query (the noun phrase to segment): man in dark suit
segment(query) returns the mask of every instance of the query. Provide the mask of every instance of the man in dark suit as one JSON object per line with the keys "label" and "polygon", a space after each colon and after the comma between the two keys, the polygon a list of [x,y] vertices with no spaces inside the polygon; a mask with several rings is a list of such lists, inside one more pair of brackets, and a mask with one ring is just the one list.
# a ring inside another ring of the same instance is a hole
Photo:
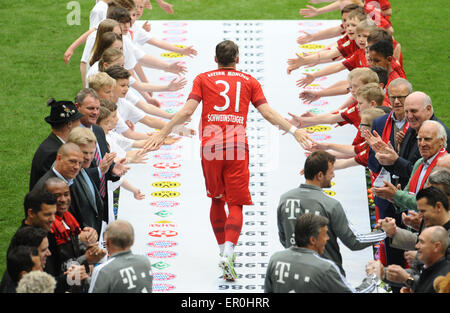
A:
{"label": "man in dark suit", "polygon": [[33,157],[30,174],[29,190],[31,190],[39,179],[51,168],[56,158],[57,151],[59,148],[67,139],[69,132],[80,124],[80,119],[83,115],[79,112],[74,103],[69,101],[56,101],[52,98],[48,100],[47,105],[51,107],[50,115],[45,118],[45,121],[51,125],[52,129],[50,135],[40,144]]}
{"label": "man in dark suit", "polygon": [[[422,92],[413,92],[405,98],[405,115],[410,125],[403,139],[398,153],[393,149],[385,144],[374,144],[374,136],[369,135],[368,142],[372,149],[377,145],[382,148],[374,148],[376,160],[389,172],[399,177],[398,182],[403,189],[408,182],[410,176],[415,163],[421,156],[418,149],[417,142],[417,133],[424,121],[429,120],[434,120],[443,125],[447,135],[447,146],[450,142],[450,131],[444,123],[437,118],[434,114],[432,103],[429,96]],[[381,138],[375,136],[375,141],[379,141]]]}
{"label": "man in dark suit", "polygon": [[[406,80],[397,80],[395,84],[388,90],[391,102],[394,106],[394,113],[396,105],[401,105],[400,100],[404,98],[404,109],[407,122],[410,126],[406,131],[400,146],[397,143],[397,139],[392,128],[388,137],[385,130],[387,118],[381,117],[373,122],[373,130],[376,130],[375,136],[368,135],[366,138],[371,148],[369,156],[369,168],[374,172],[379,174],[383,167],[388,173],[391,183],[396,186],[399,184],[402,190],[407,185],[415,163],[421,157],[417,143],[417,133],[424,121],[429,120],[435,120],[442,124],[449,136],[449,129],[438,119],[434,115],[432,104],[430,97],[422,92],[411,92],[412,88]],[[392,203],[375,195],[374,201],[378,208],[379,212],[379,218],[392,217],[396,220],[397,226],[404,227],[401,222],[401,213],[396,213]],[[393,264],[404,265],[403,253],[399,249],[390,248],[389,240],[385,240],[386,252],[386,264]],[[376,187],[383,187],[383,181]],[[390,142],[390,146],[386,144]]]}
{"label": "man in dark suit", "polygon": [[[83,224],[94,228],[101,235],[102,224],[104,213],[104,203],[97,187],[94,181],[99,179],[102,174],[100,169],[96,167],[90,167],[97,147],[97,139],[93,132],[89,129],[84,127],[78,127],[71,131],[68,137],[68,143],[73,143],[78,145],[83,155],[83,159],[82,168],[76,178],[72,189],[75,194],[80,195],[71,201],[73,204],[69,210],[81,225]],[[106,172],[107,169],[102,171]]]}
{"label": "man in dark suit", "polygon": [[48,178],[55,177],[59,177],[68,184],[69,188],[73,185],[75,177],[79,174],[83,161],[83,155],[78,145],[71,143],[64,143],[57,151],[56,160],[51,168],[37,181],[32,190],[42,190]]}
{"label": "man in dark suit", "polygon": [[[98,167],[102,158],[109,157],[111,156],[104,132],[101,127],[96,124],[99,113],[100,102],[97,93],[92,88],[85,88],[78,93],[75,99],[75,104],[80,112],[84,115],[81,119],[80,127],[85,127],[91,130],[95,134],[97,141],[95,154],[90,166],[93,168]],[[124,158],[120,163],[112,163],[105,175],[91,176],[100,193],[104,206],[103,217],[106,222],[108,221],[108,195],[106,182],[108,180],[115,181],[119,180],[121,175],[125,174],[129,167],[125,165],[126,159]]]}
{"label": "man in dark suit", "polygon": [[[372,127],[372,132],[374,131],[381,136],[384,143],[390,143],[398,153],[399,141],[401,135],[406,133],[409,125],[405,115],[404,106],[405,99],[412,91],[412,85],[405,79],[399,78],[392,81],[388,88],[389,99],[393,108],[391,112],[374,120]],[[377,219],[384,219],[387,217],[394,218],[399,227],[405,227],[401,225],[401,215],[396,213],[392,203],[382,198],[375,196],[374,200],[378,213]],[[403,250],[392,248],[389,240],[384,240],[385,258],[381,260],[388,265],[393,264],[403,265],[405,261],[403,254]],[[380,179],[385,175],[389,175],[390,181],[395,182],[397,178],[393,175],[386,171],[376,158],[374,150],[371,148],[369,153],[368,166],[373,173],[380,175]],[[396,291],[400,290],[399,286]]]}

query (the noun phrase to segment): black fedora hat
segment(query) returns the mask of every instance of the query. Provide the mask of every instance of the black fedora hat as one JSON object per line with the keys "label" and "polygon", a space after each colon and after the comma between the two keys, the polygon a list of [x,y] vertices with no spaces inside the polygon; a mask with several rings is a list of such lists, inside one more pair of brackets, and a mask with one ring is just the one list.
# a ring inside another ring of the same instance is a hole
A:
{"label": "black fedora hat", "polygon": [[51,98],[47,101],[47,105],[51,107],[51,111],[49,116],[45,117],[46,122],[52,125],[56,124],[58,125],[67,123],[71,121],[75,121],[83,116],[78,110],[73,102],[69,101],[57,101],[53,98]]}

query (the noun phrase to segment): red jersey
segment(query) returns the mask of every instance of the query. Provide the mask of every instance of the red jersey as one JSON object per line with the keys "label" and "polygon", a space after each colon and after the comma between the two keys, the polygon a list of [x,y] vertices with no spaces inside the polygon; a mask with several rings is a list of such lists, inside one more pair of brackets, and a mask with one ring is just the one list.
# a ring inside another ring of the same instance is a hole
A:
{"label": "red jersey", "polygon": [[364,49],[362,49],[358,48],[351,57],[348,58],[344,61],[341,63],[350,71],[351,71],[355,68],[362,67],[367,67],[369,66],[366,59]]}
{"label": "red jersey", "polygon": [[218,151],[228,147],[241,146],[248,146],[245,130],[250,101],[256,107],[267,102],[262,90],[260,83],[250,75],[233,69],[218,69],[200,74],[194,80],[192,90],[188,98],[203,102],[202,108],[201,127],[201,136],[202,146],[215,146]]}
{"label": "red jersey", "polygon": [[338,40],[337,43],[337,48],[343,57],[348,58],[352,56],[358,49],[358,47],[355,41],[349,39],[348,35],[345,35],[345,36]]}

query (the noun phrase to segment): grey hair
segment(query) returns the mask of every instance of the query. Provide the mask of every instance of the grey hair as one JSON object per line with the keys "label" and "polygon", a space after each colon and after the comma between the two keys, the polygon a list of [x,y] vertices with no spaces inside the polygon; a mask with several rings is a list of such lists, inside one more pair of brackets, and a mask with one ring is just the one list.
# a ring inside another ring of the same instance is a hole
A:
{"label": "grey hair", "polygon": [[112,245],[118,248],[124,249],[132,246],[134,242],[134,230],[132,226],[129,222],[122,220],[117,220],[110,223],[107,227],[105,231],[105,235],[109,241]]}
{"label": "grey hair", "polygon": [[403,78],[397,78],[390,83],[388,87],[388,92],[389,96],[391,93],[391,89],[392,87],[396,87],[401,85],[405,85],[406,86],[408,90],[408,94],[410,94],[413,92],[413,88],[411,83],[407,80]]}
{"label": "grey hair", "polygon": [[445,188],[443,190],[447,197],[449,197],[450,195],[450,171],[448,168],[442,167],[435,167],[430,174],[428,178],[427,183],[431,185],[441,185]]}
{"label": "grey hair", "polygon": [[16,289],[16,293],[54,293],[56,285],[56,281],[53,276],[45,272],[36,270],[25,274],[23,276],[20,280]]}
{"label": "grey hair", "polygon": [[447,133],[443,125],[440,123],[436,121],[432,120],[427,120],[423,122],[421,126],[422,127],[427,124],[436,125],[438,128],[438,134],[437,138],[440,139],[444,139],[444,146],[446,149],[447,145]]}
{"label": "grey hair", "polygon": [[99,100],[99,97],[97,93],[94,89],[90,88],[84,88],[78,92],[75,98],[75,100],[74,102],[81,106],[87,96],[90,96],[94,98]]}

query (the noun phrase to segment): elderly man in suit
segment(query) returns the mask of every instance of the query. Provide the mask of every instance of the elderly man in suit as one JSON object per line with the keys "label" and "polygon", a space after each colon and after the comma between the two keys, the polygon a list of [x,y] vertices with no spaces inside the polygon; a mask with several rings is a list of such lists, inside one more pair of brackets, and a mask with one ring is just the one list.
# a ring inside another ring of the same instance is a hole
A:
{"label": "elderly man in suit", "polygon": [[69,132],[74,128],[80,125],[80,118],[83,116],[78,110],[73,102],[69,101],[56,101],[52,98],[46,103],[52,108],[49,116],[45,117],[45,121],[51,125],[52,129],[50,134],[40,145],[36,151],[33,158],[31,167],[30,176],[29,190],[31,190],[39,179],[51,168],[56,159],[57,152],[60,146],[66,142]]}

